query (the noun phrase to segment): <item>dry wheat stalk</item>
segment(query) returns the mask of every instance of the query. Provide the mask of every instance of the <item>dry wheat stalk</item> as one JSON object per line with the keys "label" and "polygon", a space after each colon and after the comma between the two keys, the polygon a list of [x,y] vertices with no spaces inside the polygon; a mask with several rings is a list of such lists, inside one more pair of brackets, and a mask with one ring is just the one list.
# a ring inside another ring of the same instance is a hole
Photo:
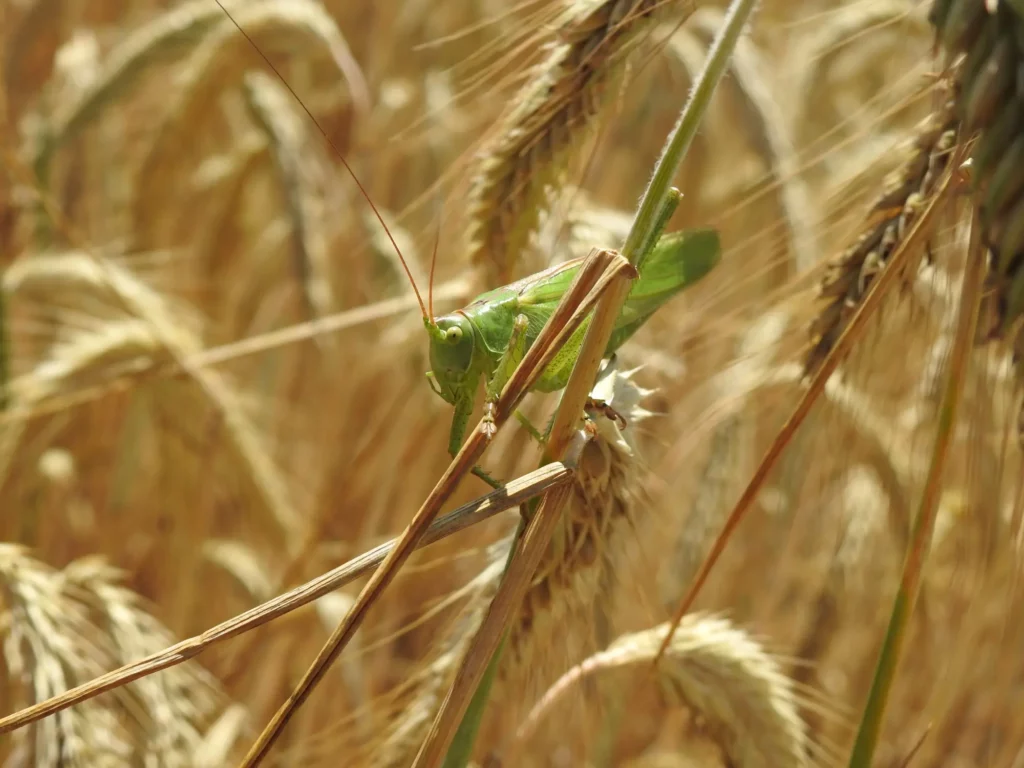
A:
{"label": "dry wheat stalk", "polygon": [[[209,629],[200,635],[185,640],[127,664],[116,670],[94,678],[63,695],[56,696],[28,709],[2,718],[0,732],[7,732],[41,720],[92,699],[105,692],[123,687],[127,683],[185,662],[212,645],[251,630],[313,601],[326,596],[377,568],[397,543],[397,539],[382,544],[338,567],[289,591]],[[568,465],[556,461],[509,483],[505,487],[463,506],[431,524],[419,545],[424,546],[452,534],[554,488],[560,488],[568,482],[573,471]]]}
{"label": "dry wheat stalk", "polygon": [[[59,572],[39,562],[18,546],[0,545],[0,633],[4,638],[4,657],[11,682],[31,691],[30,700],[39,701],[67,689],[136,654],[145,654],[170,642],[170,635],[143,607],[139,597],[119,583],[121,574],[96,558],[80,559]],[[36,726],[34,745],[28,741],[33,732],[23,731],[21,747],[37,766],[78,765],[117,765],[151,760],[166,766],[191,766],[206,724],[223,701],[210,676],[194,665],[183,665],[165,675],[138,682],[106,699],[92,701]]]}
{"label": "dry wheat stalk", "polygon": [[469,583],[467,602],[439,645],[437,655],[411,679],[406,681],[402,687],[410,692],[409,700],[390,716],[386,732],[380,742],[372,745],[373,753],[368,763],[376,768],[406,768],[414,758],[460,665],[463,656],[484,615],[487,606],[497,589],[512,540],[508,537],[492,547],[489,553],[489,564]]}
{"label": "dry wheat stalk", "polygon": [[529,81],[516,96],[513,108],[503,119],[494,138],[480,152],[470,194],[469,210],[468,259],[472,264],[486,268],[488,284],[494,286],[509,283],[521,271],[520,256],[536,229],[550,189],[560,183],[573,152],[581,147],[594,119],[598,115],[615,74],[620,71],[628,56],[656,20],[685,17],[693,8],[689,0],[577,0],[569,3],[556,28],[547,58],[530,74]]}
{"label": "dry wheat stalk", "polygon": [[[986,279],[985,318],[980,330],[990,339],[1001,339],[1011,348],[1018,381],[1024,382],[1024,325],[1020,321],[1024,308],[1024,126],[1024,8],[1019,3],[978,0],[935,0],[930,18],[936,29],[938,40],[954,59],[962,57],[962,64],[956,69],[956,113],[963,121],[965,134],[977,136],[971,170],[976,190],[975,199],[990,256]],[[1018,442],[1024,446],[1024,406],[1017,424]]]}
{"label": "dry wheat stalk", "polygon": [[[811,325],[812,346],[805,360],[805,372],[809,375],[817,371],[861,305],[877,276],[888,265],[891,255],[899,249],[918,218],[939,189],[958,139],[957,118],[951,114],[951,102],[937,115],[928,120],[915,139],[913,152],[901,169],[888,180],[885,191],[873,205],[858,241],[831,264],[820,288],[821,309]],[[927,247],[924,243],[917,256],[903,267],[903,280],[913,276]]]}
{"label": "dry wheat stalk", "polygon": [[[791,682],[758,643],[724,619],[698,614],[685,617],[657,669],[657,684],[669,703],[682,703],[707,722],[707,728],[737,768],[779,768],[808,766],[806,729],[798,714],[798,701]],[[518,739],[527,739],[542,717],[550,714],[553,703],[588,676],[617,670],[639,677],[647,674],[665,636],[668,625],[618,637],[608,648],[570,670],[548,691],[519,730]]]}

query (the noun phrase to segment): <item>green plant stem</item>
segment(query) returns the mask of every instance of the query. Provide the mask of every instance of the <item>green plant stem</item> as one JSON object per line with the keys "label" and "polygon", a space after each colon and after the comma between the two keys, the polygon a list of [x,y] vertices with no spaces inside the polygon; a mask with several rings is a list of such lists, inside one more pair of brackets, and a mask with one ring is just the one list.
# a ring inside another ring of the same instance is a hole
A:
{"label": "green plant stem", "polygon": [[[672,190],[672,182],[710,104],[711,99],[727,67],[740,35],[757,4],[757,0],[733,0],[718,35],[710,48],[707,61],[667,141],[643,196],[621,252],[634,267],[640,267],[678,202],[678,192]],[[490,659],[486,673],[463,716],[444,763],[445,768],[464,768],[468,763],[504,643],[503,639]],[[560,435],[570,433],[566,425],[576,424],[583,404],[569,394],[578,372],[582,372],[586,349],[605,349],[612,325],[603,329],[595,322],[588,331],[581,353],[555,417],[544,460],[561,452]],[[606,308],[616,317],[629,293],[629,284],[625,283]],[[589,374],[584,395],[592,388],[596,373],[596,367]],[[604,335],[603,341],[596,335]]]}
{"label": "green plant stem", "polygon": [[920,590],[921,578],[934,527],[948,448],[952,440],[977,321],[984,262],[984,250],[980,244],[980,225],[975,220],[972,233],[972,242],[962,285],[958,323],[948,376],[938,417],[937,432],[927,479],[905,558],[899,589],[895,598],[883,645],[849,762],[849,768],[870,768],[884,720],[885,710],[906,635],[907,626]]}
{"label": "green plant stem", "polygon": [[656,165],[654,172],[636,213],[634,221],[622,250],[623,255],[636,266],[643,245],[656,225],[659,210],[686,153],[695,136],[717,86],[728,66],[739,37],[759,0],[732,0],[719,31],[710,49],[704,66]]}

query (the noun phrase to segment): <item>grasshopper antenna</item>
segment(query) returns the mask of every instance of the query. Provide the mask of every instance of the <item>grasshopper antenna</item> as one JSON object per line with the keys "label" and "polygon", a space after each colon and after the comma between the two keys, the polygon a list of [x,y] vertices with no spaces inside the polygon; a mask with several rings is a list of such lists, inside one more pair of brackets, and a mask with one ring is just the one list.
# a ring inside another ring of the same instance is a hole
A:
{"label": "grasshopper antenna", "polygon": [[429,325],[433,325],[433,315],[428,315],[426,307],[407,263],[385,221],[363,185],[344,156],[296,92],[262,50],[256,44],[250,35],[237,21],[221,0],[214,0],[219,7],[282,83],[313,123],[344,166],[380,223],[397,254],[415,295],[424,320]]}
{"label": "grasshopper antenna", "polygon": [[435,238],[430,265],[428,283],[428,308],[431,320],[434,318],[433,297],[433,290],[435,270],[440,234],[442,217],[438,217],[438,222],[435,234]]}

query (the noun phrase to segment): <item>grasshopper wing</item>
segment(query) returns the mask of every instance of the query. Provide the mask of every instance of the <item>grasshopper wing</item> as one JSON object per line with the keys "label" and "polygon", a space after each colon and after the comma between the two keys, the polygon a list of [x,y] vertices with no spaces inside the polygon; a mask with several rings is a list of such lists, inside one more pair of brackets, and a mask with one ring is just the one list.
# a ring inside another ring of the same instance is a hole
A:
{"label": "grasshopper wing", "polygon": [[716,230],[706,228],[681,231],[663,235],[643,265],[641,274],[634,284],[618,318],[607,351],[609,355],[628,339],[658,309],[678,293],[699,281],[719,263],[721,250],[719,237]]}

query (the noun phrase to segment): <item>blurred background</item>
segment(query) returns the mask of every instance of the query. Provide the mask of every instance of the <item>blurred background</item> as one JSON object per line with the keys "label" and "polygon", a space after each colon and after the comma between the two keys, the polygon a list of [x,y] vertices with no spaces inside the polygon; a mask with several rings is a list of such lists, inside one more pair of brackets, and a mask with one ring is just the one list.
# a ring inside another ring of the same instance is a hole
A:
{"label": "blurred background", "polygon": [[[251,43],[213,0],[3,0],[0,207],[6,400],[0,419],[0,707],[5,715],[218,624],[399,534],[446,467],[450,407],[429,391],[423,323],[394,247],[338,156],[347,158],[425,293],[436,241],[435,313],[453,310],[509,277],[618,244],[723,15],[721,4],[661,0],[597,94],[550,131],[539,130],[519,174],[552,182],[535,210],[535,235],[502,256],[487,239],[508,212],[479,192],[531,95],[524,92],[575,38],[560,32],[604,6],[640,7],[641,2],[280,0],[228,4]],[[908,160],[919,124],[941,103],[928,2],[766,0],[738,51],[676,181],[685,198],[670,227],[714,226],[722,233],[722,265],[658,313],[619,354],[651,415],[627,426],[633,453],[605,445],[516,622],[475,754],[481,765],[779,766],[844,764],[877,657],[931,451],[966,250],[965,202],[947,204],[925,258],[885,305],[797,434],[700,597],[695,647],[709,659],[655,684],[646,667],[613,669],[575,684],[525,732],[528,712],[561,674],[600,649],[668,619],[759,459],[802,393],[800,378],[826,264],[855,243],[886,177]],[[875,764],[922,766],[1020,766],[1022,677],[1014,385],[999,349],[976,351],[942,489],[936,535]],[[510,512],[417,553],[292,723],[271,758],[281,765],[409,765],[489,598],[517,517]],[[358,594],[360,580],[196,657],[0,739],[5,765],[226,765],[239,760]],[[484,457],[488,471],[508,480],[534,468],[540,453],[519,425],[510,422]],[[533,395],[525,409],[542,424],[556,398]],[[468,477],[448,508],[489,490]]]}

